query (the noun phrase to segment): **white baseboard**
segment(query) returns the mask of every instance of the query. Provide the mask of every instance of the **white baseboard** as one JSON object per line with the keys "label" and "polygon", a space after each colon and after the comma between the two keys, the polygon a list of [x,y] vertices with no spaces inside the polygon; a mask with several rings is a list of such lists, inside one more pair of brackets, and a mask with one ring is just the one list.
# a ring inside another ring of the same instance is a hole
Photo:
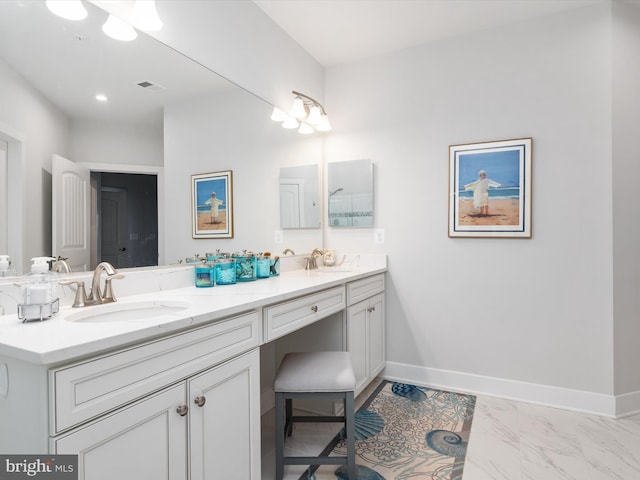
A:
{"label": "white baseboard", "polygon": [[640,410],[640,391],[617,396],[530,383],[499,378],[411,365],[388,361],[382,375],[386,379],[427,386],[440,389],[458,391],[475,394],[482,394],[506,398],[514,400],[540,404],[612,417],[617,417],[629,415]]}
{"label": "white baseboard", "polygon": [[635,414],[640,413],[640,391],[633,392],[616,396],[616,413],[618,417],[627,416]]}

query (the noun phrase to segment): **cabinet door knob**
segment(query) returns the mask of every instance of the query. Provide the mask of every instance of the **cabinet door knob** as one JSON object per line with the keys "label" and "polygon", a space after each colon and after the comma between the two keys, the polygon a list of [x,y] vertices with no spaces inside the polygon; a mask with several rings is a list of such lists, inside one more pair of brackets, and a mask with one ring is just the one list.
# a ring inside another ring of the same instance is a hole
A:
{"label": "cabinet door knob", "polygon": [[202,407],[206,402],[206,397],[202,396],[199,396],[194,399],[194,402],[197,406]]}
{"label": "cabinet door knob", "polygon": [[181,405],[176,409],[177,413],[181,416],[183,416],[187,415],[188,411],[188,406],[186,405]]}
{"label": "cabinet door knob", "polygon": [[311,311],[315,313],[317,313],[318,309],[318,306],[315,305],[311,307]]}

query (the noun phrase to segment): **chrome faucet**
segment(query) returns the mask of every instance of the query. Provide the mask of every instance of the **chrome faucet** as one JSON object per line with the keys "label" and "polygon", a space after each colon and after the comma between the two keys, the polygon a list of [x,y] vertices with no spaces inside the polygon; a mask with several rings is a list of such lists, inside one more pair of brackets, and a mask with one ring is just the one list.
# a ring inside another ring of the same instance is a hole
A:
{"label": "chrome faucet", "polygon": [[289,253],[293,255],[295,255],[295,253],[292,249],[288,248],[286,248],[282,253],[283,255],[287,255]]}
{"label": "chrome faucet", "polygon": [[323,251],[317,248],[314,248],[311,253],[310,256],[305,258],[305,269],[307,270],[318,269],[316,258],[317,256],[321,256],[323,255]]}
{"label": "chrome faucet", "polygon": [[[84,281],[63,281],[59,283],[62,285],[76,285],[76,294],[72,307],[76,308],[93,305],[116,302],[117,300],[113,292],[111,280],[124,278],[124,275],[117,273],[116,269],[108,262],[101,262],[95,269],[93,273],[91,290],[87,296]],[[105,282],[104,294],[101,288],[101,278],[103,270],[107,275]]]}

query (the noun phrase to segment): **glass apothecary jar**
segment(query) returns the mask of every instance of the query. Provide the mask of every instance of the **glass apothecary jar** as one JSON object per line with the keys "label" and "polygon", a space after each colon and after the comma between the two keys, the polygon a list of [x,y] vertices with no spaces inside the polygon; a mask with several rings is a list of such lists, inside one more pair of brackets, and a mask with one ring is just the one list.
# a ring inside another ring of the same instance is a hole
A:
{"label": "glass apothecary jar", "polygon": [[215,261],[215,281],[217,285],[227,285],[236,284],[236,260],[231,258],[221,258]]}
{"label": "glass apothecary jar", "polygon": [[256,277],[259,279],[269,278],[270,276],[271,264],[271,260],[269,256],[256,256]]}
{"label": "glass apothecary jar", "polygon": [[236,261],[236,278],[237,282],[247,282],[256,280],[257,258],[255,254],[243,252],[245,253],[237,253],[233,254],[233,257]]}
{"label": "glass apothecary jar", "polygon": [[207,263],[201,263],[194,266],[195,274],[195,286],[199,288],[213,287],[215,283],[214,270],[214,265]]}

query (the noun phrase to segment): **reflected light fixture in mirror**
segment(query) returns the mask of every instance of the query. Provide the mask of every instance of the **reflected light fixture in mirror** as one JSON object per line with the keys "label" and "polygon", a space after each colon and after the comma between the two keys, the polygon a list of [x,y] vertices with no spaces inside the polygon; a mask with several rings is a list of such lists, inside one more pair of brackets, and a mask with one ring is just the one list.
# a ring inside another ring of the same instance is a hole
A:
{"label": "reflected light fixture in mirror", "polygon": [[131,25],[113,15],[110,14],[102,29],[105,34],[114,39],[122,41],[132,41],[137,37],[137,33]]}
{"label": "reflected light fixture in mirror", "polygon": [[78,21],[87,18],[88,13],[80,0],[47,0],[45,3],[48,9],[53,13],[68,20]]}
{"label": "reflected light fixture in mirror", "polygon": [[331,127],[327,114],[323,106],[319,102],[312,98],[296,91],[291,91],[295,96],[292,106],[288,114],[276,107],[275,106],[270,119],[278,122],[282,122],[282,126],[289,129],[298,128],[298,132],[302,134],[309,134],[316,131],[323,132],[330,131]]}
{"label": "reflected light fixture in mirror", "polygon": [[155,0],[136,0],[131,18],[131,20],[134,26],[144,31],[158,31],[162,28],[163,24],[157,12],[155,4]]}

